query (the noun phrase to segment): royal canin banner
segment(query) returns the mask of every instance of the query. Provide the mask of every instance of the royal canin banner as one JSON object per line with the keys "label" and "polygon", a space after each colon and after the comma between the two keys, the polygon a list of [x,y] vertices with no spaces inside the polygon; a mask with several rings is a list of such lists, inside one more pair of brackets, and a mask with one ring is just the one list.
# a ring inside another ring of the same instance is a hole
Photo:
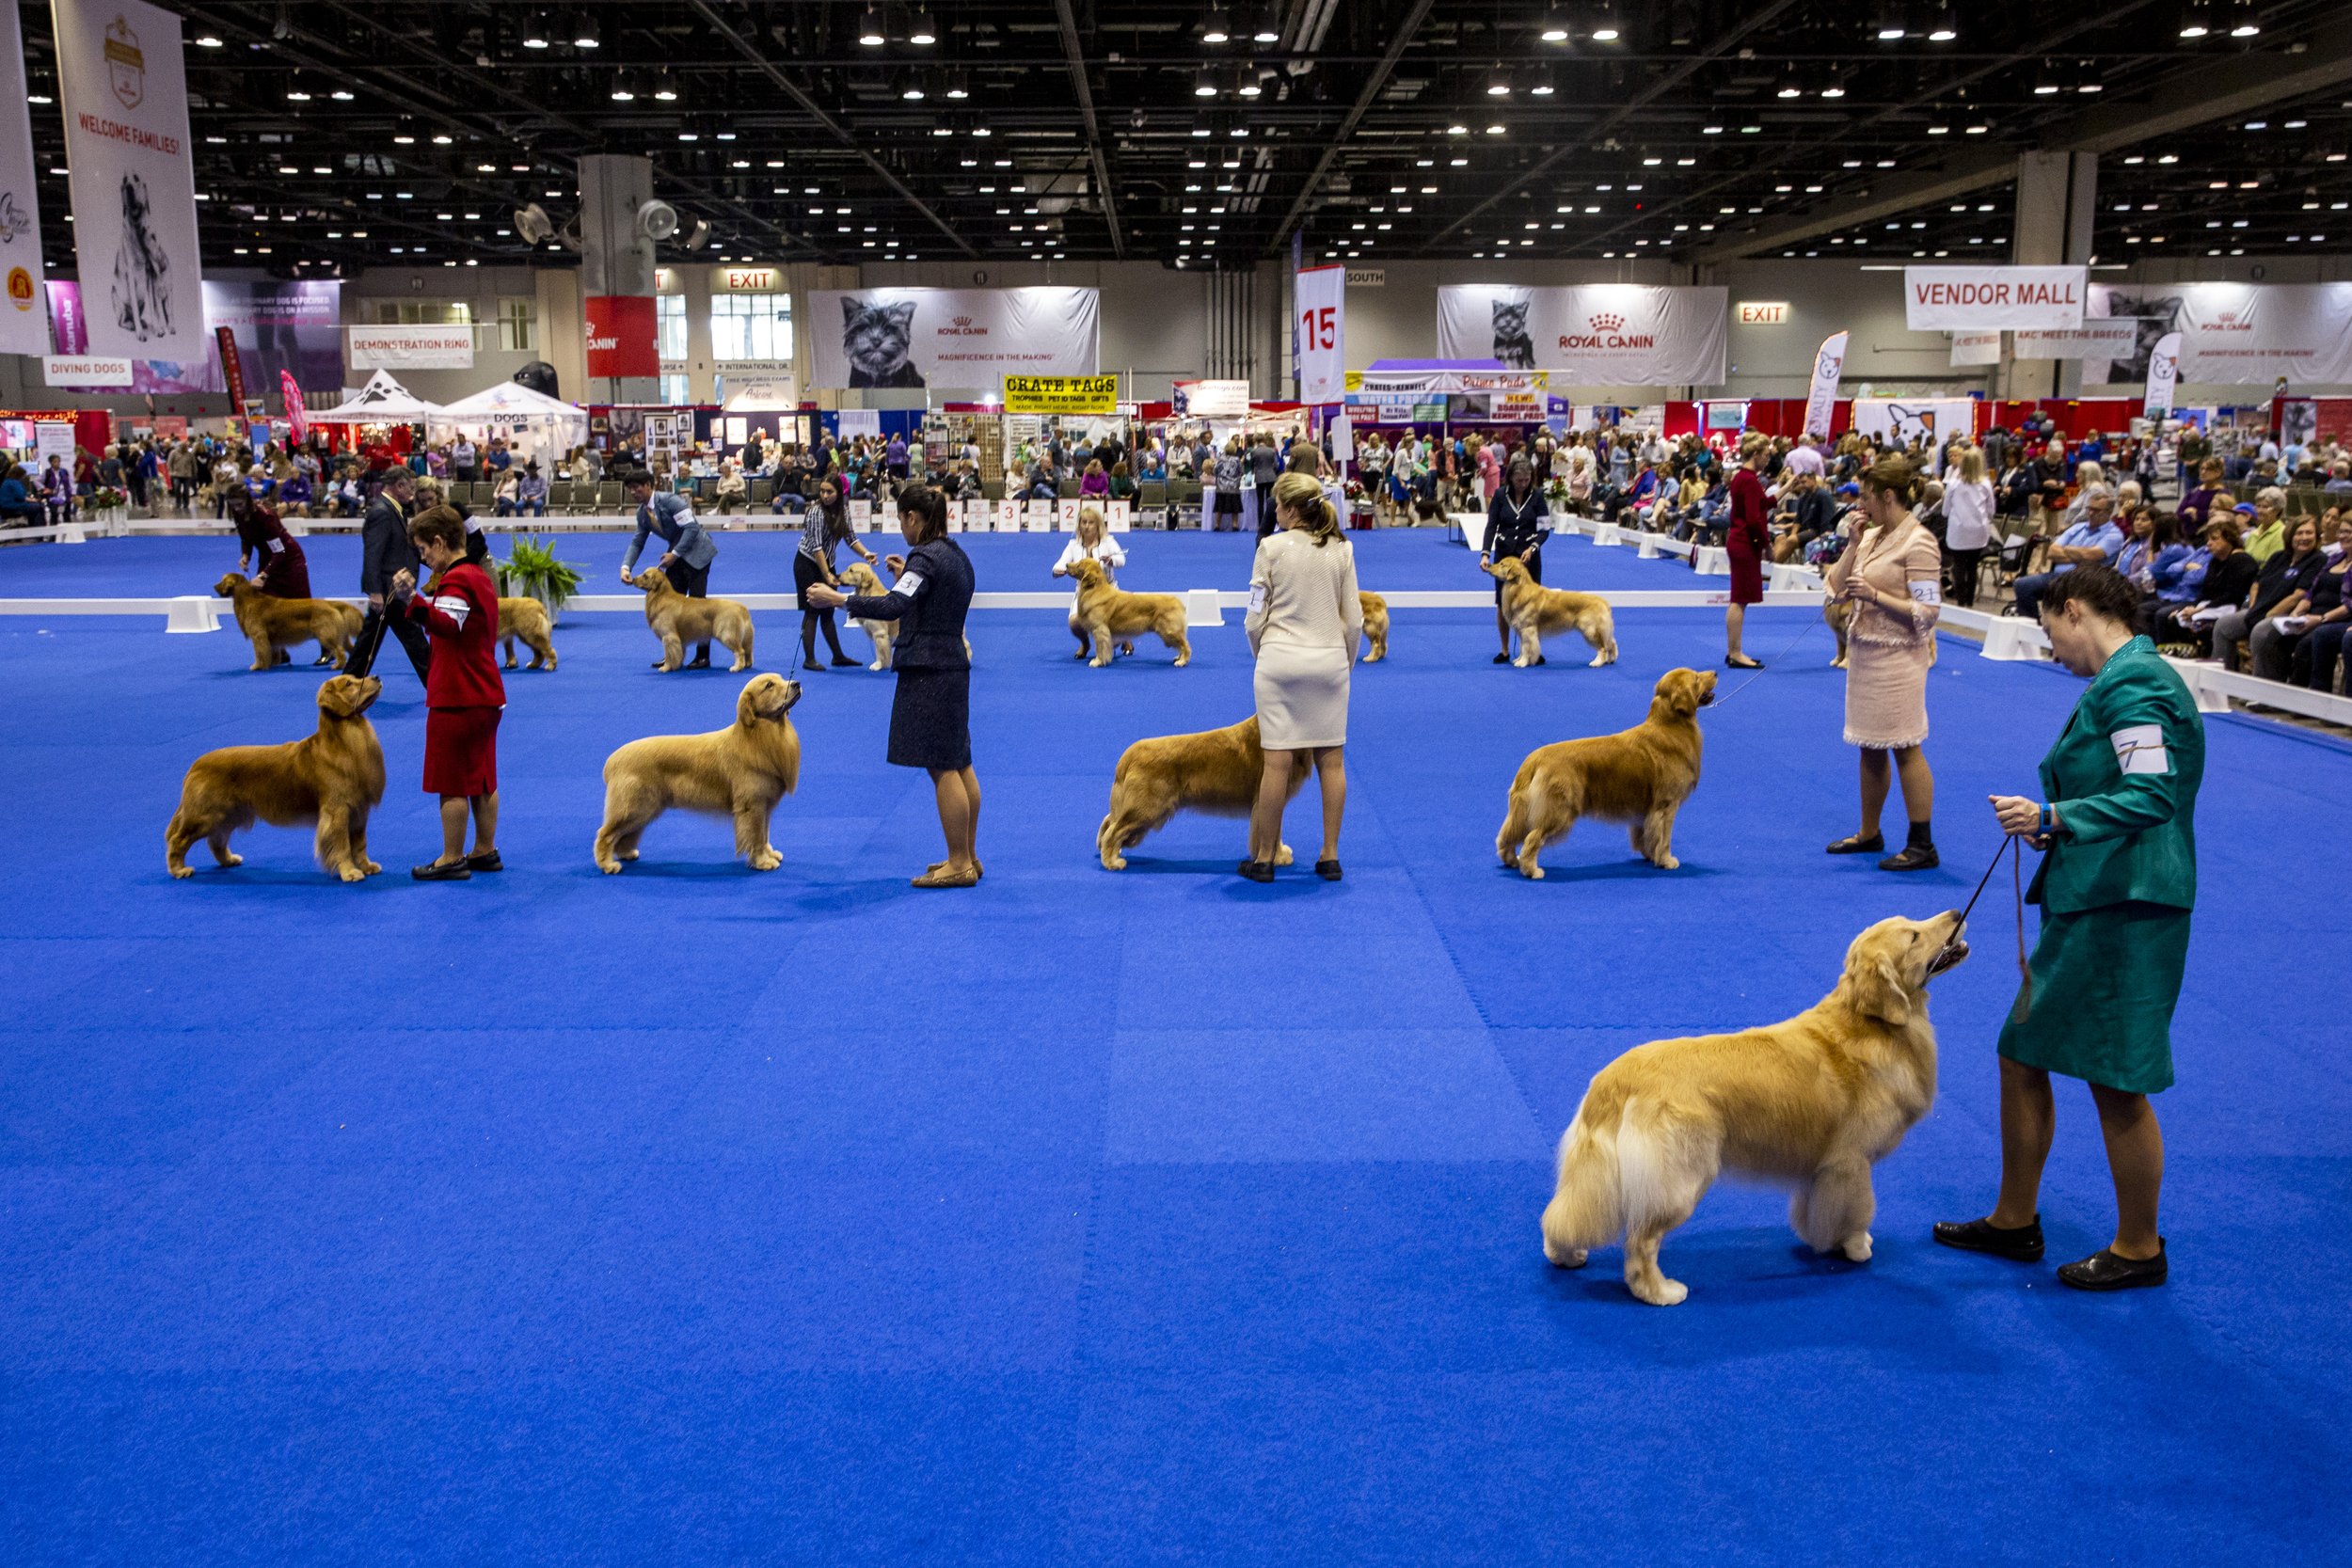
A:
{"label": "royal canin banner", "polygon": [[1499,359],[1506,368],[1550,371],[1555,385],[1614,386],[1717,385],[1725,378],[1728,300],[1726,288],[1599,284],[1544,288],[1484,285],[1441,287],[1438,293],[1438,353],[1442,359]]}
{"label": "royal canin banner", "polygon": [[2086,312],[2087,267],[2074,266],[1909,266],[1904,269],[1907,326],[1913,330],[2078,328]]}
{"label": "royal canin banner", "polygon": [[0,0],[0,353],[48,355],[53,347],[44,312],[44,272],[32,139],[18,5],[12,0]]}
{"label": "royal canin banner", "polygon": [[996,388],[1005,375],[1092,375],[1099,371],[1099,291],[1088,288],[1041,286],[1005,289],[882,289],[812,292],[807,327],[815,387],[830,388]]}
{"label": "royal canin banner", "polygon": [[602,295],[584,298],[586,373],[592,377],[657,377],[660,374],[656,302],[652,295]]}
{"label": "royal canin banner", "polygon": [[1838,389],[1850,339],[1849,332],[1841,331],[1827,337],[1818,349],[1809,387],[1803,432],[1824,440],[1831,436]]}
{"label": "royal canin banner", "polygon": [[2092,312],[2137,318],[2137,341],[2130,356],[2102,362],[2086,360],[2083,378],[2087,385],[2143,385],[2153,346],[2169,333],[2180,335],[2178,378],[2190,383],[2272,387],[2280,377],[2300,385],[2352,383],[2352,282],[2279,284],[2187,282],[2093,286]]}
{"label": "royal canin banner", "polygon": [[1339,265],[1302,270],[1295,275],[1296,353],[1301,400],[1310,405],[1341,403],[1345,393],[1344,306],[1346,270]]}
{"label": "royal canin banner", "polygon": [[180,17],[135,0],[52,0],[79,276],[87,289],[89,350],[95,354],[179,362],[202,362],[212,351],[200,288],[201,276]]}

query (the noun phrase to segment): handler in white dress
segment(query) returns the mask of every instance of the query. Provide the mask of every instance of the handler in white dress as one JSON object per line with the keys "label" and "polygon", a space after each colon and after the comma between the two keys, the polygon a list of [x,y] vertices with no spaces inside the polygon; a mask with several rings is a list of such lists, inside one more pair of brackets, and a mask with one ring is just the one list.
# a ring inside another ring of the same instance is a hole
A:
{"label": "handler in white dress", "polygon": [[[1089,505],[1080,510],[1073,535],[1052,568],[1051,575],[1057,578],[1069,577],[1079,561],[1094,560],[1102,565],[1106,582],[1116,586],[1116,570],[1127,562],[1124,551],[1109,533],[1101,509]],[[1077,657],[1084,660],[1091,655],[1090,636],[1081,628],[1077,610],[1075,587],[1068,615],[1068,626],[1080,644]],[[1117,651],[1122,654],[1133,654],[1133,641],[1120,641]]]}
{"label": "handler in white dress", "polygon": [[1343,762],[1350,675],[1362,636],[1362,612],[1352,549],[1318,481],[1303,472],[1288,472],[1278,478],[1270,493],[1279,529],[1257,547],[1246,629],[1257,661],[1253,684],[1264,765],[1250,826],[1249,858],[1237,868],[1242,876],[1260,882],[1272,881],[1293,769],[1313,767],[1320,781],[1324,835],[1315,873],[1327,881],[1343,877],[1337,850],[1345,795]]}

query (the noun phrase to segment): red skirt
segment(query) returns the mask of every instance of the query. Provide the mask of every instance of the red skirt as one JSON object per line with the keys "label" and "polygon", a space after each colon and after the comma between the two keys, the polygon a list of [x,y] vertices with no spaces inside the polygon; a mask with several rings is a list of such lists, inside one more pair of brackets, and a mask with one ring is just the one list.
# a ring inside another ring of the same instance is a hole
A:
{"label": "red skirt", "polygon": [[428,709],[422,784],[423,792],[433,795],[471,798],[497,791],[496,739],[502,708],[473,705],[469,707],[433,707]]}
{"label": "red skirt", "polygon": [[1761,557],[1755,553],[1744,549],[1736,539],[1726,546],[1731,581],[1730,603],[1743,606],[1760,603],[1764,591]]}

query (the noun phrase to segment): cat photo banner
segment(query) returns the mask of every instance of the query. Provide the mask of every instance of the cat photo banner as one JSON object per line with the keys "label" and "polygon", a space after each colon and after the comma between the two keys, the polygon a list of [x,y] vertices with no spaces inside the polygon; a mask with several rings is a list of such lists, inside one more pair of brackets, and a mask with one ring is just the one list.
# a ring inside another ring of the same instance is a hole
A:
{"label": "cat photo banner", "polygon": [[1093,375],[1099,369],[1100,292],[1090,288],[1040,286],[998,289],[898,288],[812,292],[809,334],[814,386],[829,388],[923,388],[993,389],[1004,377]]}
{"label": "cat photo banner", "polygon": [[53,0],[53,17],[79,273],[87,312],[88,350],[93,354],[183,363],[209,359],[213,345],[204,309],[180,17],[135,0]]}
{"label": "cat photo banner", "polygon": [[1449,286],[1438,289],[1438,352],[1443,359],[1499,359],[1506,368],[1548,370],[1556,385],[1617,386],[1717,385],[1725,378],[1728,301],[1727,288],[1599,284],[1541,288],[1495,285]]}

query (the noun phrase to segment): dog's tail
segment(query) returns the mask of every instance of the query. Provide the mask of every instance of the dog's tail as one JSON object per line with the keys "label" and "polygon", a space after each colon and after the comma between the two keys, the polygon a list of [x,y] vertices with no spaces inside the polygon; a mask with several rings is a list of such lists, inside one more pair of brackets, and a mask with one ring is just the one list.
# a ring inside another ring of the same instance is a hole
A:
{"label": "dog's tail", "polygon": [[1558,1262],[1589,1249],[1614,1242],[1625,1232],[1627,1217],[1626,1177],[1618,1117],[1595,1113],[1590,1090],[1558,1146],[1556,1190],[1541,1219],[1547,1254]]}

